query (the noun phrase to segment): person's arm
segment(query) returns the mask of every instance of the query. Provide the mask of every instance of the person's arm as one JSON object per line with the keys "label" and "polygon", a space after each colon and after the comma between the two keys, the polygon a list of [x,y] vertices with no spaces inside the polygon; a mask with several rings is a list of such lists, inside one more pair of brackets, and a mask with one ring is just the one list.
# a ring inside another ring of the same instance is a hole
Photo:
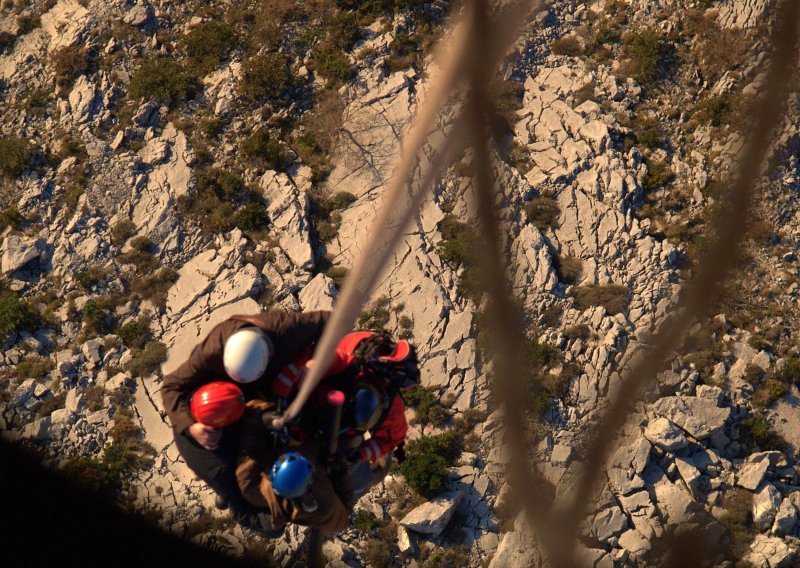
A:
{"label": "person's arm", "polygon": [[225,374],[222,357],[225,340],[235,331],[244,325],[240,322],[228,320],[214,327],[205,339],[194,348],[188,360],[171,373],[165,376],[161,389],[161,394],[164,407],[176,434],[185,433],[195,422],[189,411],[189,399],[192,392],[204,384],[216,380],[225,379]]}
{"label": "person's arm", "polygon": [[408,426],[405,416],[405,409],[400,395],[395,395],[391,406],[383,421],[370,431],[371,437],[363,442],[359,448],[362,461],[375,461],[393,451],[398,445],[404,441],[408,430]]}

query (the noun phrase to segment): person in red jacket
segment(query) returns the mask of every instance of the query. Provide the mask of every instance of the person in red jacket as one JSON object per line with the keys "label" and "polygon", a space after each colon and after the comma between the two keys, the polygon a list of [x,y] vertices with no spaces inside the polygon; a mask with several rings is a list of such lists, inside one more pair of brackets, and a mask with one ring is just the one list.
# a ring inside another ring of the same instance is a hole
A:
{"label": "person in red jacket", "polygon": [[[405,407],[399,394],[402,389],[419,385],[418,363],[414,347],[405,340],[395,341],[386,334],[372,331],[360,331],[348,334],[340,341],[332,363],[319,386],[315,390],[299,422],[289,426],[289,435],[302,442],[315,428],[314,419],[324,406],[327,395],[331,390],[340,390],[345,394],[346,402],[343,414],[340,447],[350,463],[355,493],[358,497],[371,485],[380,481],[388,470],[393,451],[404,442],[408,428],[405,416]],[[287,405],[295,395],[305,375],[305,369],[312,364],[310,349],[278,373],[272,384],[272,392],[279,400],[279,405]]]}

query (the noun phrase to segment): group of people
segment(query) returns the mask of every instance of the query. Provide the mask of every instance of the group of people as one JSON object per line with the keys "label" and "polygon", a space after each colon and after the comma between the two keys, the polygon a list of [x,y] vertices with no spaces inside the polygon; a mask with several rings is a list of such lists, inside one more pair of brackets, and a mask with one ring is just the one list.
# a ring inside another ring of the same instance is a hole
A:
{"label": "group of people", "polygon": [[161,390],[164,406],[172,424],[177,448],[190,468],[216,492],[219,505],[229,508],[233,520],[267,537],[279,536],[288,521],[334,533],[344,529],[358,497],[387,473],[395,449],[401,448],[408,428],[400,390],[420,384],[415,348],[404,340],[396,341],[381,332],[361,331],[348,334],[340,341],[333,361],[297,419],[276,430],[272,422],[292,401],[313,361],[312,353],[331,312],[292,313],[272,311],[255,315],[234,316],[214,327],[180,367],[165,377]]}

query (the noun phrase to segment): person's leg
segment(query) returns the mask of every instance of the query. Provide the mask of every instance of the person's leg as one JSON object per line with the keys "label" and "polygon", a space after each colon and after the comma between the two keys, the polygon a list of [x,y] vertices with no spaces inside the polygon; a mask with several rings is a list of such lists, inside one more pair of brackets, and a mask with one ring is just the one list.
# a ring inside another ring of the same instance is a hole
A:
{"label": "person's leg", "polygon": [[235,466],[238,453],[238,429],[229,427],[224,433],[218,449],[213,451],[206,450],[185,434],[175,435],[176,446],[188,466],[219,495],[227,502],[232,519],[242,525],[270,538],[274,538],[282,534],[283,530],[277,531],[271,529],[271,516],[268,510],[255,507],[246,502],[239,491],[235,476]]}

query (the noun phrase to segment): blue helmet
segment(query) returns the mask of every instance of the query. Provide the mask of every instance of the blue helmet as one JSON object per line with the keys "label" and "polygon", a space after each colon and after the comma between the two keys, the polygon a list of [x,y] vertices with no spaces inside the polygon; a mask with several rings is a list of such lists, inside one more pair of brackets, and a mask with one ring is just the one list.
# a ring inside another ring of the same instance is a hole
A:
{"label": "blue helmet", "polygon": [[374,427],[378,422],[386,407],[385,396],[381,396],[377,389],[371,385],[362,383],[354,395],[350,406],[349,427],[362,431],[366,431]]}
{"label": "blue helmet", "polygon": [[270,473],[270,481],[275,492],[280,496],[291,499],[297,498],[306,493],[312,482],[314,468],[307,458],[296,452],[287,452],[279,457],[272,466]]}

